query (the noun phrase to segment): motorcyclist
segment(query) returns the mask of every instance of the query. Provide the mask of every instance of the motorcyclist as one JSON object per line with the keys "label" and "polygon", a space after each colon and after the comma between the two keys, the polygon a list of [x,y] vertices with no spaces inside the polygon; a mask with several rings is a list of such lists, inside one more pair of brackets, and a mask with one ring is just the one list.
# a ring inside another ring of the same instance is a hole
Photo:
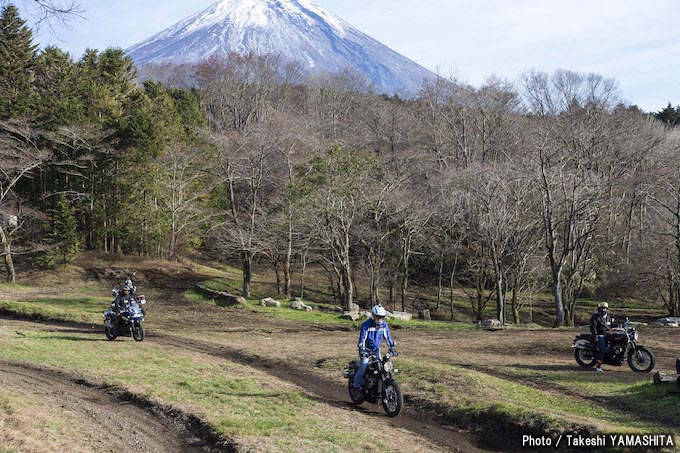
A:
{"label": "motorcyclist", "polygon": [[597,306],[597,311],[592,316],[590,320],[590,331],[595,336],[598,347],[595,371],[600,372],[604,371],[602,368],[602,363],[605,356],[606,350],[607,336],[612,324],[613,320],[612,316],[608,312],[608,302],[600,302]]}
{"label": "motorcyclist", "polygon": [[131,279],[129,278],[127,278],[124,283],[124,287],[125,286],[129,287],[130,293],[133,297],[136,293],[136,286],[134,286]]}
{"label": "motorcyclist", "polygon": [[380,356],[380,347],[384,338],[388,346],[390,353],[394,356],[398,355],[395,349],[396,343],[392,340],[388,326],[385,320],[386,314],[386,310],[380,305],[376,305],[371,310],[371,317],[362,323],[358,343],[359,354],[361,361],[360,366],[355,375],[352,390],[352,396],[356,399],[361,398],[361,386],[364,375],[369,364],[369,357],[372,355],[378,357]]}
{"label": "motorcyclist", "polygon": [[115,286],[112,292],[115,297],[114,301],[111,304],[111,310],[115,313],[116,317],[114,325],[114,329],[117,330],[120,323],[120,315],[121,311],[125,308],[125,304],[132,301],[135,288],[131,283],[131,282],[128,278],[122,287]]}

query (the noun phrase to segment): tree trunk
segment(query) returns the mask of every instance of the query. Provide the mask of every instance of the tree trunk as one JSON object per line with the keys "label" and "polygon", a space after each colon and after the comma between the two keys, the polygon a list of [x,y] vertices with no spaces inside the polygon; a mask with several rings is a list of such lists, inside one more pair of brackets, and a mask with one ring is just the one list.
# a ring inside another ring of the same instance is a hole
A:
{"label": "tree trunk", "polygon": [[[279,297],[282,293],[282,281],[280,267],[280,262],[278,258],[273,260],[273,267],[275,271],[276,283],[277,294]],[[290,297],[287,298],[290,299]]]}
{"label": "tree trunk", "polygon": [[439,311],[441,300],[443,289],[443,268],[444,256],[443,252],[439,255],[438,278],[438,282],[437,301],[435,311]]}
{"label": "tree trunk", "polygon": [[513,323],[516,324],[520,324],[520,314],[519,309],[518,296],[516,286],[512,288],[511,300],[511,304],[513,319]]}
{"label": "tree trunk", "polygon": [[505,323],[505,291],[503,285],[502,277],[496,277],[496,303],[497,315],[500,322],[504,325]]}
{"label": "tree trunk", "polygon": [[286,242],[287,240],[285,257],[283,265],[284,283],[284,287],[283,289],[285,298],[289,300],[291,299],[291,266],[293,243],[293,229],[291,217],[292,217],[291,211],[290,202],[289,203],[288,228]]}
{"label": "tree trunk", "polygon": [[342,277],[341,281],[343,294],[344,294],[344,304],[349,311],[349,308],[354,301],[354,288],[352,280],[351,269],[348,262],[342,269]]}
{"label": "tree trunk", "polygon": [[449,290],[450,312],[451,310],[450,321],[453,322],[454,320],[454,286],[455,266],[453,270],[452,270],[450,275]]}
{"label": "tree trunk", "polygon": [[406,307],[405,302],[409,276],[409,260],[411,248],[411,238],[409,234],[407,237],[402,240],[402,255],[401,259],[402,265],[402,276],[400,290],[400,294],[402,311],[406,311]]}
{"label": "tree trunk", "polygon": [[243,283],[243,291],[242,293],[243,297],[247,299],[250,298],[250,291],[252,275],[252,253],[248,250],[244,250],[242,253],[242,261]]}
{"label": "tree trunk", "polygon": [[171,224],[170,247],[170,258],[176,261],[177,259],[176,250],[177,242],[177,238],[178,234],[175,220],[173,219]]}
{"label": "tree trunk", "polygon": [[561,284],[560,280],[561,276],[561,272],[558,270],[553,268],[552,275],[551,289],[553,294],[556,312],[555,322],[553,327],[559,327],[565,324],[565,312],[561,294]]}
{"label": "tree trunk", "polygon": [[491,248],[492,252],[492,257],[494,269],[494,276],[496,292],[496,305],[497,317],[501,324],[505,325],[505,291],[503,275],[499,255],[496,250],[495,244],[492,244]]}
{"label": "tree trunk", "polygon": [[393,311],[396,311],[396,301],[394,297],[394,279],[390,277],[389,288],[389,301],[392,306]]}
{"label": "tree trunk", "polygon": [[10,243],[11,239],[9,233],[6,234],[4,228],[0,224],[0,245],[2,245],[2,250],[5,257],[5,262],[7,274],[7,282],[12,283],[16,283],[16,275],[11,253],[11,245]]}
{"label": "tree trunk", "polygon": [[301,258],[301,265],[300,286],[300,295],[299,295],[301,299],[304,299],[304,279],[306,267],[307,259],[307,250],[306,250],[302,253]]}

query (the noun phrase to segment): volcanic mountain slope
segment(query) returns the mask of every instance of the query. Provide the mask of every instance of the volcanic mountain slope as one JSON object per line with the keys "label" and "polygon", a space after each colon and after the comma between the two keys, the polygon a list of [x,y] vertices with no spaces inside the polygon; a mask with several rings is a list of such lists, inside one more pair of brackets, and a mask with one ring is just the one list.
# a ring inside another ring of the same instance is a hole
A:
{"label": "volcanic mountain slope", "polygon": [[196,63],[215,55],[223,55],[230,52],[280,55],[285,61],[299,61],[307,71],[333,73],[351,68],[365,74],[379,92],[409,97],[417,95],[424,79],[434,79],[436,75],[363,33],[336,16],[322,9],[309,0],[223,0],[128,49],[127,53],[137,65],[173,63]]}

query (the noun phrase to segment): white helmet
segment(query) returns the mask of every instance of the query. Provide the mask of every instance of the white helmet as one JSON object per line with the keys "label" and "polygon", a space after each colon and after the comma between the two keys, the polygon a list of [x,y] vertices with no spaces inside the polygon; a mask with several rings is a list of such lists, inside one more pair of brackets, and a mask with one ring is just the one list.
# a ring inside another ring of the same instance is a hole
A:
{"label": "white helmet", "polygon": [[385,317],[386,315],[386,310],[381,306],[383,305],[377,305],[373,307],[371,311],[374,316]]}

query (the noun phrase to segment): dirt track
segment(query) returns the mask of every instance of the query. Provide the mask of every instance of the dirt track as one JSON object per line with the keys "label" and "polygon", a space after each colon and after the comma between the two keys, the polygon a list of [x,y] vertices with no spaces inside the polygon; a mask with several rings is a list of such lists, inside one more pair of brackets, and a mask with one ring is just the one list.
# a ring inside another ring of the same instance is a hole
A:
{"label": "dirt track", "polygon": [[[68,375],[58,370],[0,361],[0,388],[4,395],[20,395],[40,404],[42,414],[51,412],[71,421],[63,438],[56,442],[63,443],[64,451],[97,451],[170,452],[235,451],[235,446],[226,444],[207,446],[208,440],[199,438],[201,430],[191,419],[153,405],[137,398],[122,390],[89,383],[82,379]],[[17,451],[51,451],[55,444],[40,446],[40,439],[17,439]]]}

